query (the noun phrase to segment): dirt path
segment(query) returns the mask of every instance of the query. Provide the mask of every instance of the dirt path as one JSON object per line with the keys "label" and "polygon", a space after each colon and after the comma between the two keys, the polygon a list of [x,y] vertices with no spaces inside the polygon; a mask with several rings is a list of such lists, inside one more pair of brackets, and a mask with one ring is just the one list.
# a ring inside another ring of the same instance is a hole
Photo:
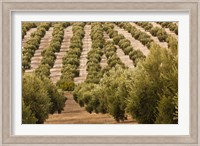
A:
{"label": "dirt path", "polygon": [[[107,62],[107,58],[104,53],[101,58],[100,65],[103,69],[104,68],[108,65]],[[112,41],[112,39],[110,39],[110,38],[104,31],[103,36],[104,34],[104,39],[107,41]]]}
{"label": "dirt path", "polygon": [[155,27],[157,27],[165,29],[166,33],[170,35],[178,40],[178,36],[173,32],[169,30],[171,29],[167,28],[163,28],[160,24],[153,22],[150,23]]}
{"label": "dirt path", "polygon": [[32,33],[36,31],[38,29],[36,28],[33,28],[29,29],[26,33],[26,34],[23,39],[22,42],[22,49],[25,47],[26,43],[30,38]]}
{"label": "dirt path", "polygon": [[107,63],[107,59],[104,53],[101,58],[100,65],[103,69],[104,68],[108,65]]}
{"label": "dirt path", "polygon": [[[52,115],[49,115],[49,117],[46,121],[45,124],[117,124],[117,123],[110,114],[97,114],[93,113],[91,114],[86,111],[85,110],[85,109],[80,107],[74,100],[72,94],[66,92],[65,95],[68,99],[65,104],[66,104],[64,110],[61,114],[58,114],[56,113]],[[137,124],[137,122],[129,117],[128,116],[128,120],[118,123],[121,124]]]}
{"label": "dirt path", "polygon": [[72,26],[67,27],[64,31],[64,36],[61,46],[60,52],[56,53],[55,52],[56,58],[54,65],[52,69],[50,69],[50,77],[53,83],[55,83],[60,79],[62,66],[62,59],[65,55],[67,50],[68,51],[69,50],[70,42],[70,40],[73,35],[72,28]]}
{"label": "dirt path", "polygon": [[161,47],[164,48],[168,48],[168,44],[165,42],[160,42],[158,38],[151,35],[151,33],[147,31],[145,31],[145,29],[136,24],[132,22],[130,24],[141,31],[144,32],[151,37],[152,40]]}
{"label": "dirt path", "polygon": [[[134,68],[134,66],[133,62],[129,57],[129,55],[125,55],[122,49],[120,48],[118,47],[120,46],[114,45],[118,48],[117,49],[116,53],[117,55],[120,59],[125,65],[126,66],[130,68]],[[110,38],[108,34],[104,32],[104,37],[106,41],[111,41],[114,40]]]}
{"label": "dirt path", "polygon": [[91,26],[89,25],[85,25],[84,29],[85,33],[83,40],[82,39],[83,44],[83,48],[80,58],[80,66],[78,67],[79,73],[79,77],[74,78],[74,81],[76,84],[81,83],[85,81],[88,73],[87,74],[86,68],[87,70],[87,60],[88,62],[87,56],[89,55],[87,55],[91,48],[91,44],[92,44],[90,35],[91,31]]}
{"label": "dirt path", "polygon": [[30,72],[29,73],[34,71],[40,64],[42,59],[42,55],[41,54],[44,49],[49,45],[52,38],[53,27],[50,27],[48,31],[47,30],[44,36],[41,40],[39,47],[40,48],[36,50],[34,55],[31,59],[31,69],[27,70],[26,71],[26,72]]}
{"label": "dirt path", "polygon": [[130,41],[133,48],[137,50],[138,49],[143,52],[143,53],[146,57],[150,51],[149,50],[146,46],[145,46],[139,41],[133,38],[131,34],[127,31],[123,29],[122,29],[115,25],[114,29],[117,31],[118,31],[119,34],[123,34],[125,38],[126,38]]}

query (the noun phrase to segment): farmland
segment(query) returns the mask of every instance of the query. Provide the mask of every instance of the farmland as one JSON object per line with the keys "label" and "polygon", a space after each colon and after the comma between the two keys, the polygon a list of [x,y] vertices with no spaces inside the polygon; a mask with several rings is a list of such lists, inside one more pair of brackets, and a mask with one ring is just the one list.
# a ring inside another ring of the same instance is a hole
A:
{"label": "farmland", "polygon": [[72,22],[23,22],[22,27],[22,123],[27,124],[120,124],[174,124],[178,123],[178,23],[174,22]]}

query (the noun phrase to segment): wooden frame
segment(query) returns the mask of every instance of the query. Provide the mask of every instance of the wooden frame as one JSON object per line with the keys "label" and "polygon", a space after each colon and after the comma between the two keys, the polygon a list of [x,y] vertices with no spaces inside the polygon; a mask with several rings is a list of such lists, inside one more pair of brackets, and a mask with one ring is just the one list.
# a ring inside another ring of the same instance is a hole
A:
{"label": "wooden frame", "polygon": [[[0,102],[0,115],[2,116],[2,120],[0,122],[1,135],[0,140],[1,144],[9,144],[13,145],[18,144],[39,144],[43,145],[46,144],[56,144],[54,145],[63,144],[84,144],[88,143],[93,144],[106,144],[104,143],[112,144],[116,143],[120,144],[124,143],[129,144],[133,143],[138,144],[166,144],[175,145],[179,144],[192,145],[196,146],[199,144],[198,139],[198,133],[200,129],[198,127],[198,105],[200,105],[197,100],[198,96],[198,37],[200,33],[200,29],[198,27],[198,22],[200,19],[200,15],[197,13],[200,12],[200,3],[196,0],[172,0],[165,0],[161,2],[161,0],[143,0],[142,2],[134,0],[128,0],[124,2],[121,2],[117,0],[108,2],[101,1],[95,2],[86,1],[82,2],[78,1],[74,2],[66,1],[64,0],[59,2],[52,0],[47,0],[46,2],[39,0],[36,2],[32,2],[28,0],[17,0],[18,2],[14,0],[5,0],[0,2],[1,15],[0,20],[2,19],[0,26],[1,31],[0,38],[1,39],[0,44],[2,49],[1,56],[2,62],[0,68],[2,71],[1,77],[2,81],[0,92],[2,94]],[[185,10],[189,11],[190,15],[190,75],[190,88],[191,86],[190,95],[190,136],[15,136],[11,135],[11,108],[11,94],[12,96],[11,87],[11,56],[11,43],[10,45],[11,31],[10,27],[11,21],[10,16],[12,11],[23,10],[66,10],[71,10],[138,10],[169,10],[180,11]]]}

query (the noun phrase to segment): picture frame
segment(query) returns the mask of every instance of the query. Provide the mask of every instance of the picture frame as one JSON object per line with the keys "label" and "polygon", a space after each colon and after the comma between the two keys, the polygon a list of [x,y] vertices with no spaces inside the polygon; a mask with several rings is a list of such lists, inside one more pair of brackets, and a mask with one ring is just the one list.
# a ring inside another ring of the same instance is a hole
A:
{"label": "picture frame", "polygon": [[[142,145],[155,144],[159,145],[163,144],[174,145],[186,145],[199,146],[199,128],[198,113],[200,113],[198,106],[199,106],[198,93],[198,75],[198,66],[199,68],[198,57],[199,53],[198,48],[200,41],[199,39],[200,29],[198,25],[200,18],[199,11],[200,13],[200,4],[198,0],[173,0],[175,1],[167,0],[145,0],[141,1],[133,0],[121,1],[117,0],[113,1],[108,1],[100,0],[95,2],[90,0],[78,1],[72,1],[64,0],[60,1],[48,0],[38,0],[34,2],[27,0],[4,0],[0,2],[1,15],[0,19],[2,23],[0,25],[1,32],[0,37],[0,45],[2,46],[1,57],[2,62],[0,67],[2,72],[1,77],[2,82],[1,87],[0,114],[2,118],[0,122],[1,135],[0,141],[2,145],[19,145],[17,144],[25,145],[30,144],[45,145],[52,144],[50,145],[67,144],[129,144]],[[11,62],[12,59],[11,54],[11,19],[12,12],[17,11],[33,10],[36,11],[47,11],[49,10],[54,11],[58,10],[61,11],[65,10],[78,11],[82,10],[85,11],[91,10],[100,11],[118,11],[122,10],[131,11],[143,11],[188,11],[190,16],[190,84],[190,135],[184,136],[151,136],[147,135],[143,136],[129,136],[125,135],[115,136],[59,136],[56,135],[52,136],[25,136],[27,135],[20,136],[12,135],[11,131],[12,131],[11,123],[12,117],[11,112],[12,82],[11,77],[12,73]]]}

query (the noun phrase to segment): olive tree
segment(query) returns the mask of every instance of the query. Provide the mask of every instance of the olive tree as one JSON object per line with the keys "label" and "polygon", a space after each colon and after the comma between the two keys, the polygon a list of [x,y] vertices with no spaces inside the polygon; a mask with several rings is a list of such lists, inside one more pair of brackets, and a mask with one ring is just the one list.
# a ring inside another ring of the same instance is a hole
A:
{"label": "olive tree", "polygon": [[[25,110],[23,111],[28,111],[27,110],[37,119],[36,123],[41,124],[48,118],[49,111],[51,106],[50,97],[49,99],[48,93],[45,87],[45,84],[42,82],[43,81],[34,75],[25,75],[23,76],[22,85],[22,98],[24,101],[25,107],[28,107],[28,109],[24,108]],[[24,115],[25,117],[27,113],[25,112],[23,113],[22,114],[22,118]]]}

